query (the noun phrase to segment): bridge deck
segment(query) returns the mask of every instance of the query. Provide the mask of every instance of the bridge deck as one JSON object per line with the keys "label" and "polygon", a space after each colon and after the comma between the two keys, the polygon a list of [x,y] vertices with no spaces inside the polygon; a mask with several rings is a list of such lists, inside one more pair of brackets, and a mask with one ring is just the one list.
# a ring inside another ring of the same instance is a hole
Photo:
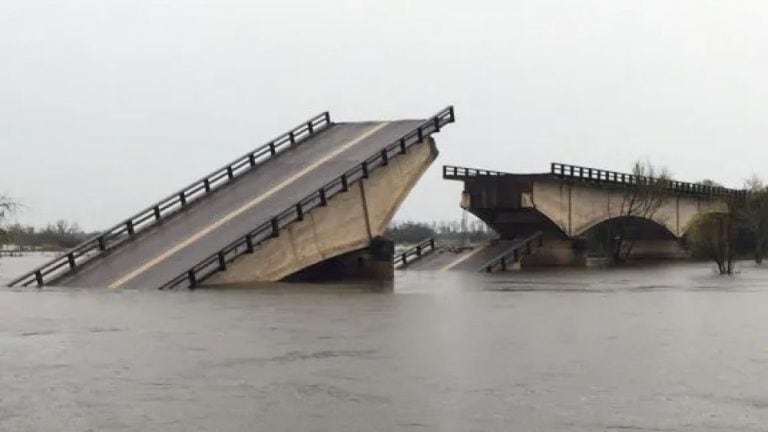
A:
{"label": "bridge deck", "polygon": [[489,243],[474,245],[468,248],[451,248],[447,247],[441,248],[402,269],[408,271],[442,271],[453,270],[469,272],[475,272],[480,271],[482,267],[490,261],[510,250],[520,246],[523,242],[519,239],[512,240],[499,240]]}
{"label": "bridge deck", "polygon": [[[458,260],[467,254],[471,253],[474,249],[470,248],[461,250],[447,247],[442,247],[418,260],[414,261],[407,266],[398,269],[400,270],[407,271],[440,271]],[[484,246],[476,246],[480,248]]]}
{"label": "bridge deck", "polygon": [[306,142],[243,176],[233,183],[158,225],[106,255],[98,258],[58,283],[67,286],[101,286],[134,288],[147,287],[154,288],[173,278],[254,227],[294,204],[323,185],[420,125],[423,120],[404,120],[388,122],[337,123],[310,138]]}
{"label": "bridge deck", "polygon": [[519,246],[520,240],[515,239],[511,240],[498,240],[488,244],[468,255],[461,261],[452,266],[449,270],[454,270],[476,272],[480,271],[487,263],[506,252]]}

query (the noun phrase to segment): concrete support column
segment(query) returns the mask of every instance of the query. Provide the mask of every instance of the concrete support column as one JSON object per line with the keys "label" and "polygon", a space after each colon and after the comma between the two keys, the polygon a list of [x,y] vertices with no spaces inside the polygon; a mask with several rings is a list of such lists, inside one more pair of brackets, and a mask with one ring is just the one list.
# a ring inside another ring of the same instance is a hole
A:
{"label": "concrete support column", "polygon": [[583,240],[567,240],[545,239],[543,245],[535,250],[532,255],[526,256],[521,259],[521,268],[552,267],[558,266],[569,267],[585,267],[587,260],[586,248]]}
{"label": "concrete support column", "polygon": [[632,244],[630,259],[635,260],[666,260],[685,259],[689,257],[687,253],[681,246],[679,240],[634,240]]}
{"label": "concrete support column", "polygon": [[379,237],[372,239],[368,247],[350,252],[328,259],[297,272],[286,279],[288,281],[317,282],[327,281],[358,280],[392,281],[394,277],[394,269],[392,263],[394,252],[394,241]]}

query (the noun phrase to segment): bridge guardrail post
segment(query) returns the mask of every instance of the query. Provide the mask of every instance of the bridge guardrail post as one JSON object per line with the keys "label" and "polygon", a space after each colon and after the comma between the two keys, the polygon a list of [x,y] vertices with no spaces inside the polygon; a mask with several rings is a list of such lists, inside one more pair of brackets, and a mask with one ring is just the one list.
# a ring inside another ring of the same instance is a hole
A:
{"label": "bridge guardrail post", "polygon": [[318,193],[320,201],[320,206],[325,206],[327,205],[327,201],[325,189],[324,188],[320,188],[318,191]]}
{"label": "bridge guardrail post", "polygon": [[246,248],[246,253],[251,254],[254,252],[254,247],[253,240],[251,234],[249,234],[245,236]]}
{"label": "bridge guardrail post", "polygon": [[343,192],[347,192],[348,190],[348,181],[346,173],[341,175],[341,191]]}

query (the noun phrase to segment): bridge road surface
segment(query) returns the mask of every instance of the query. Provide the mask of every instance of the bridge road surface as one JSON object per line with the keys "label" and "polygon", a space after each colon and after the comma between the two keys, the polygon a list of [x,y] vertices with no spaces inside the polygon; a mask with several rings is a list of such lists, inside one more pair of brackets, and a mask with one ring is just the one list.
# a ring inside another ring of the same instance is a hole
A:
{"label": "bridge road surface", "polygon": [[245,174],[236,181],[187,208],[168,220],[150,229],[103,257],[97,258],[70,276],[66,276],[56,285],[84,287],[137,288],[156,288],[175,277],[290,206],[397,140],[423,123],[423,120],[402,120],[389,122],[336,123],[288,151]]}
{"label": "bridge road surface", "polygon": [[522,244],[521,240],[511,239],[513,240],[498,240],[494,243],[487,243],[474,245],[471,249],[466,249],[460,252],[454,252],[446,248],[442,248],[413,262],[401,270],[409,271],[446,271],[450,270],[454,271],[475,272],[481,271],[483,266],[500,255]]}

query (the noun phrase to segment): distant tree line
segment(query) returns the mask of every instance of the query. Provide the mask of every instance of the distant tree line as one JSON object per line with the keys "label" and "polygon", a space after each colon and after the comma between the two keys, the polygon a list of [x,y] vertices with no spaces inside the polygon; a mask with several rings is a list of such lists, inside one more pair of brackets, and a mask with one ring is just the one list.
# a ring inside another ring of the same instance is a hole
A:
{"label": "distant tree line", "polygon": [[48,251],[55,250],[67,249],[75,246],[88,238],[90,234],[84,232],[77,224],[64,220],[60,220],[56,222],[39,229],[32,226],[18,224],[0,225],[0,245],[7,249],[11,249],[19,251],[44,250]]}
{"label": "distant tree line", "polygon": [[15,251],[31,251],[35,250],[50,251],[72,248],[95,234],[93,233],[86,233],[76,223],[65,220],[59,220],[42,228],[19,224],[9,224],[8,219],[21,206],[18,202],[7,196],[0,194],[0,249]]}
{"label": "distant tree line", "polygon": [[471,242],[479,242],[489,240],[498,236],[486,224],[478,220],[474,220],[463,223],[459,221],[440,221],[424,222],[408,221],[396,222],[391,225],[387,231],[385,236],[390,239],[399,244],[410,244],[417,243],[429,238],[433,238],[445,242],[459,243],[464,241]]}

